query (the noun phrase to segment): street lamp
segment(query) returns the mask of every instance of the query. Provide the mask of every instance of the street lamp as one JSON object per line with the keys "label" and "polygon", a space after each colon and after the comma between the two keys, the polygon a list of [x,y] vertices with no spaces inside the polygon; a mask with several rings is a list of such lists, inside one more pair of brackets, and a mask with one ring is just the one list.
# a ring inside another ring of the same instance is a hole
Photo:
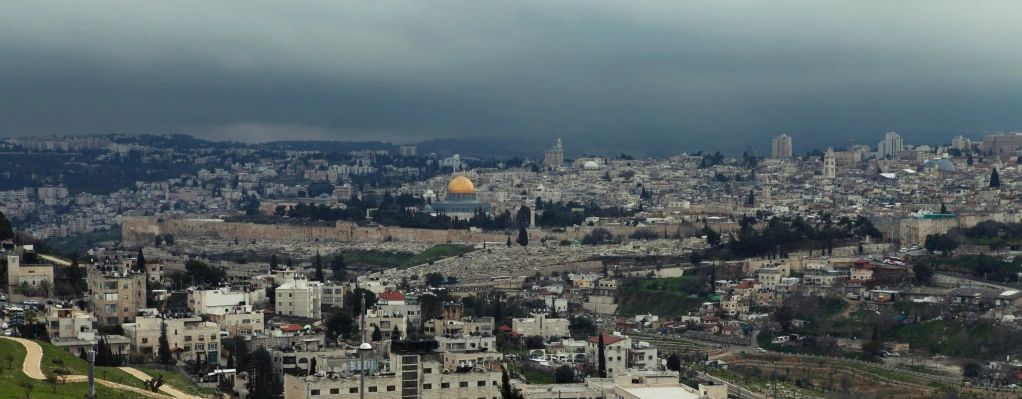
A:
{"label": "street lamp", "polygon": [[365,309],[365,295],[363,292],[361,300],[362,311],[361,318],[361,343],[358,347],[357,352],[360,359],[360,365],[361,377],[359,394],[360,392],[360,399],[364,399],[365,395],[365,365],[364,358],[367,353],[372,350],[372,345],[366,342],[365,337],[365,320],[366,316]]}

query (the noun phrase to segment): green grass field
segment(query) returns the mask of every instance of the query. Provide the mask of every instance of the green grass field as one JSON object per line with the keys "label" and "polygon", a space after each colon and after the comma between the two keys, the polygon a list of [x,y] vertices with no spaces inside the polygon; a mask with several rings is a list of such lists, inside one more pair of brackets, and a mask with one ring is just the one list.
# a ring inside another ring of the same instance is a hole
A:
{"label": "green grass field", "polygon": [[[9,368],[6,361],[0,361],[2,368],[0,375],[0,399],[22,399],[26,397],[24,389],[18,385],[24,382],[29,382],[34,386],[29,397],[33,399],[60,399],[81,398],[87,393],[88,385],[84,382],[62,384],[58,381],[55,385],[51,385],[45,381],[34,380],[25,375],[21,369],[26,353],[25,347],[12,340],[0,339],[0,351],[4,354],[12,354],[14,358],[12,362],[14,369]],[[121,399],[141,399],[146,397],[138,393],[116,390],[97,384],[97,394],[100,398]],[[44,370],[49,369],[44,366]]]}
{"label": "green grass field", "polygon": [[200,387],[194,382],[175,372],[170,372],[159,370],[136,368],[140,371],[155,378],[156,377],[162,375],[166,385],[174,388],[184,393],[196,396],[200,396],[215,395],[215,391]]}
{"label": "green grass field", "polygon": [[[71,374],[78,375],[87,375],[88,371],[88,363],[77,356],[67,352],[47,342],[40,341],[36,341],[43,349],[43,358],[41,363],[41,367],[44,372],[50,372],[59,366],[53,360],[60,359],[63,363],[65,368],[71,371]],[[95,374],[97,378],[133,387],[141,389],[145,389],[143,381],[115,367],[96,367]]]}

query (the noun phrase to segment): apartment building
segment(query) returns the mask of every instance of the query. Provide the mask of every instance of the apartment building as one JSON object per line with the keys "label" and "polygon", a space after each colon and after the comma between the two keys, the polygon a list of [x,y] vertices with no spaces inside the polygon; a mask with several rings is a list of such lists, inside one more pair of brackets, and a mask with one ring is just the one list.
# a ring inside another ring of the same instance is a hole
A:
{"label": "apartment building", "polygon": [[[632,342],[630,338],[616,332],[612,335],[603,335],[605,365],[606,365],[608,375],[617,372],[623,372],[628,366],[629,356],[629,352],[632,346]],[[599,336],[593,336],[586,339],[586,346],[585,350],[587,362],[596,366],[599,362]]]}
{"label": "apartment building", "polygon": [[569,330],[569,320],[560,318],[549,318],[544,314],[532,314],[531,318],[516,318],[512,320],[512,329],[520,335],[531,336],[540,336],[546,339],[554,337],[565,337],[570,335]]}
{"label": "apartment building", "polygon": [[[422,399],[473,398],[498,399],[501,395],[499,386],[502,376],[501,372],[484,370],[478,367],[467,367],[457,371],[444,371],[442,355],[438,354],[425,355],[393,353],[389,355],[390,372],[371,372],[366,375],[364,396],[368,399],[381,399],[418,398]],[[360,377],[358,373],[345,375],[327,374],[322,375],[302,376],[285,375],[285,399],[294,399],[355,397],[360,395]]]}
{"label": "apartment building", "polygon": [[95,317],[90,313],[75,308],[63,309],[54,307],[50,307],[45,317],[44,321],[47,327],[47,331],[51,339],[58,338],[72,338],[77,337],[80,332],[91,332],[94,328]]}
{"label": "apartment building", "polygon": [[145,294],[146,284],[145,275],[141,270],[133,268],[124,268],[118,265],[108,264],[98,264],[87,267],[87,281],[89,288],[90,298],[98,323],[106,325],[115,325],[134,322],[138,310],[146,307],[146,298]]}
{"label": "apartment building", "polygon": [[54,266],[50,263],[43,260],[35,251],[33,245],[26,245],[21,247],[17,247],[11,254],[7,255],[7,270],[8,292],[14,292],[13,287],[26,283],[30,286],[37,287],[43,282],[47,282],[52,288],[54,273]]}
{"label": "apartment building", "polygon": [[321,309],[323,294],[323,283],[309,280],[303,276],[293,271],[287,271],[281,275],[283,283],[275,290],[276,296],[275,301],[277,314],[303,317],[318,320],[322,318]]}
{"label": "apartment building", "polygon": [[178,361],[197,360],[207,360],[213,364],[219,360],[220,340],[220,327],[217,323],[203,321],[200,317],[187,315],[181,316],[168,314],[161,318],[153,308],[146,311],[147,315],[138,317],[134,323],[123,324],[125,335],[130,341],[131,351],[156,356],[159,351],[159,341],[162,325],[166,326],[168,343],[173,357]]}

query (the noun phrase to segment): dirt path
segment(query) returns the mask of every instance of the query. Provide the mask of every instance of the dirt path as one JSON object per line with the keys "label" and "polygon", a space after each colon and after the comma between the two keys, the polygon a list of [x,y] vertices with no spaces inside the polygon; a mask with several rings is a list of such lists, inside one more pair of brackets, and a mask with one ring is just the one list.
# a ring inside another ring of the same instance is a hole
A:
{"label": "dirt path", "polygon": [[46,260],[53,262],[60,265],[66,266],[70,266],[72,264],[69,262],[52,256],[46,255],[38,255],[41,257]]}
{"label": "dirt path", "polygon": [[[203,398],[186,394],[166,384],[160,387],[159,390],[176,398],[181,399],[203,399]],[[124,371],[144,381],[151,379],[152,377],[134,368],[128,367],[120,367],[119,369]]]}
{"label": "dirt path", "polygon": [[848,304],[845,310],[841,312],[841,317],[847,318],[852,312],[856,311],[860,307],[861,303],[860,301],[852,300],[846,297],[842,297]]}
{"label": "dirt path", "polygon": [[[0,337],[4,339],[8,339],[19,343],[26,348],[26,356],[23,365],[23,371],[28,377],[38,380],[43,380],[46,378],[41,368],[43,350],[40,345],[33,341],[20,338],[6,337]],[[119,390],[124,390],[133,392],[157,399],[167,399],[167,396],[137,388],[115,383],[97,378],[95,383]],[[172,388],[164,389],[161,387],[162,390],[178,399],[203,399],[196,397],[184,394]],[[66,382],[84,382],[88,380],[88,377],[83,375],[71,375],[66,378]],[[121,368],[125,371],[146,381],[149,377],[142,378],[138,375],[146,376],[138,370],[130,368]]]}

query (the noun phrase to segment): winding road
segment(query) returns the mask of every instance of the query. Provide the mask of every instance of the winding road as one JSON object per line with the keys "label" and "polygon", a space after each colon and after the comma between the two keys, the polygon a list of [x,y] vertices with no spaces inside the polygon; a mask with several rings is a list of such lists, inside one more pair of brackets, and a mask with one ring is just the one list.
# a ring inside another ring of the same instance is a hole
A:
{"label": "winding road", "polygon": [[[26,348],[26,354],[22,369],[25,374],[32,379],[41,380],[45,380],[46,377],[42,370],[42,364],[43,351],[42,347],[35,342],[21,338],[7,337],[0,337],[17,342]],[[158,399],[167,399],[167,396],[145,390],[108,381],[95,378],[96,383],[115,389],[129,391],[145,395],[145,396]],[[164,385],[158,390],[177,399],[205,399],[200,397],[190,395],[183,393],[176,389],[167,385]],[[136,369],[128,367],[120,367],[120,369],[144,381],[149,380],[151,377]],[[72,375],[67,377],[65,382],[86,382],[89,377],[82,375]]]}

